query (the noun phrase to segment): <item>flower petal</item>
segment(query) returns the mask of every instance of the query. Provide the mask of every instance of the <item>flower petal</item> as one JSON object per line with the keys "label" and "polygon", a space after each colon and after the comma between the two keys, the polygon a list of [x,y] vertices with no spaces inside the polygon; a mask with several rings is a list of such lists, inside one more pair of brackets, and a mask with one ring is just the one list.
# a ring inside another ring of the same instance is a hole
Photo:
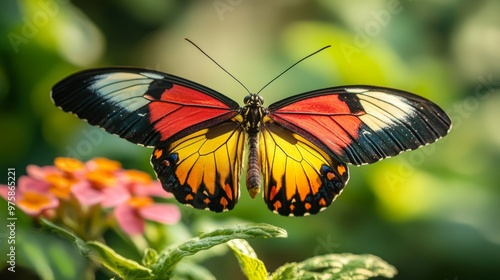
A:
{"label": "flower petal", "polygon": [[135,184],[131,186],[131,192],[136,195],[139,196],[150,196],[166,198],[172,198],[173,196],[172,194],[168,192],[163,189],[160,182],[158,181],[152,181],[151,183],[147,184]]}
{"label": "flower petal", "polygon": [[40,214],[44,210],[56,208],[59,204],[59,200],[54,197],[48,193],[39,193],[35,191],[28,191],[23,193],[23,194],[16,198],[17,202],[17,206],[21,209],[27,214],[31,216],[36,216]]}
{"label": "flower petal", "polygon": [[126,204],[124,204],[115,208],[114,213],[119,226],[123,231],[129,235],[136,235],[144,233],[144,227],[145,227],[143,218],[139,215],[136,209]]}
{"label": "flower petal", "polygon": [[89,206],[94,205],[102,201],[102,192],[93,188],[90,182],[86,181],[80,181],[72,186],[71,191],[71,192],[79,202],[82,206],[83,205]]}
{"label": "flower petal", "polygon": [[49,192],[49,188],[50,184],[48,182],[39,180],[31,177],[25,176],[21,176],[18,182],[17,191],[21,192],[30,191],[36,191],[42,193]]}
{"label": "flower petal", "polygon": [[161,204],[158,203],[147,206],[138,209],[139,214],[145,219],[154,221],[159,222],[165,224],[173,224],[178,223],[181,217],[181,214],[177,206],[168,204]]}
{"label": "flower petal", "polygon": [[110,172],[118,171],[122,166],[120,162],[101,157],[98,157],[86,162],[85,164],[88,169],[93,171],[95,170],[99,170],[103,171]]}
{"label": "flower petal", "polygon": [[71,174],[76,173],[83,172],[85,168],[85,165],[80,161],[74,158],[57,157],[54,161],[55,167],[60,170],[67,173]]}
{"label": "flower petal", "polygon": [[136,170],[124,170],[118,174],[122,177],[122,181],[129,183],[134,183],[147,184],[151,182],[152,181],[151,176],[147,173],[142,171]]}
{"label": "flower petal", "polygon": [[0,184],[0,196],[4,198],[6,200],[8,200],[9,195],[8,194],[9,191],[8,187],[10,186],[6,185]]}
{"label": "flower petal", "polygon": [[118,205],[123,204],[129,200],[131,196],[128,190],[124,187],[120,186],[115,186],[117,187],[111,187],[105,188],[101,190],[102,198],[101,205],[105,208],[113,207]]}
{"label": "flower petal", "polygon": [[[27,190],[23,191],[15,191],[15,202],[18,208],[30,216],[35,216],[39,215],[42,211],[55,208],[59,206],[59,200],[48,192],[39,192],[36,190]],[[0,196],[7,200],[11,199],[12,196],[8,194],[9,190],[7,185],[0,185]]]}
{"label": "flower petal", "polygon": [[60,174],[48,174],[45,181],[50,184],[49,185],[49,191],[57,197],[61,199],[68,200],[70,196],[71,188],[75,183],[77,181],[74,179],[69,178]]}
{"label": "flower petal", "polygon": [[40,180],[44,180],[48,174],[61,174],[60,170],[53,166],[45,166],[41,167],[36,165],[31,164],[26,167],[27,175],[32,178]]}
{"label": "flower petal", "polygon": [[95,188],[102,189],[113,186],[117,183],[117,179],[115,175],[111,172],[110,172],[103,170],[93,170],[95,171],[91,171],[86,174],[86,180],[90,181],[93,185]]}

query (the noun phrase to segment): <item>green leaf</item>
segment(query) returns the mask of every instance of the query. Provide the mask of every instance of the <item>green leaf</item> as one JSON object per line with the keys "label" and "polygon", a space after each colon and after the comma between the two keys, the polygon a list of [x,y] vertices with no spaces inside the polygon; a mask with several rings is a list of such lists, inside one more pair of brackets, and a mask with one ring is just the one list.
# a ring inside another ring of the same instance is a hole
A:
{"label": "green leaf", "polygon": [[168,278],[171,274],[176,264],[183,258],[194,254],[202,250],[205,250],[217,245],[225,243],[233,239],[242,239],[260,237],[268,238],[271,237],[286,237],[287,235],[285,230],[268,224],[252,224],[248,225],[242,225],[223,227],[211,232],[202,234],[198,237],[189,240],[177,246],[172,246],[168,248],[159,255],[155,263],[151,267],[155,275],[162,275],[162,277]]}
{"label": "green leaf", "polygon": [[45,219],[41,219],[41,224],[73,242],[82,255],[101,264],[115,274],[123,279],[149,279],[153,276],[151,270],[141,265],[136,262],[123,257],[107,246],[102,243],[93,241],[87,242],[84,241],[74,234],[65,229],[58,226]]}
{"label": "green leaf", "polygon": [[86,244],[98,254],[96,256],[101,264],[109,270],[118,276],[123,279],[151,279],[153,275],[151,270],[132,260],[126,258],[118,254],[114,250],[102,243],[94,241],[91,241]]}
{"label": "green leaf", "polygon": [[332,254],[314,257],[299,263],[293,263],[287,264],[279,268],[271,275],[271,279],[275,280],[288,279],[292,278],[297,279],[320,279],[345,280],[350,279],[361,280],[379,276],[391,278],[397,274],[397,270],[392,266],[378,257],[369,254],[359,255],[345,253],[343,254]]}
{"label": "green leaf", "polygon": [[239,239],[235,239],[228,242],[229,247],[232,249],[247,279],[252,280],[260,280],[267,279],[268,273],[266,268],[263,262],[259,260],[254,250],[246,240]]}
{"label": "green leaf", "polygon": [[144,254],[142,261],[143,264],[148,267],[152,265],[156,259],[158,255],[157,251],[152,248],[146,248]]}
{"label": "green leaf", "polygon": [[[16,267],[22,267],[27,268],[37,275],[41,279],[81,279],[85,272],[88,262],[80,253],[70,241],[52,233],[48,231],[42,232],[34,228],[30,228],[31,224],[20,224],[15,228],[17,229],[15,255],[16,253]],[[4,248],[9,249],[1,244],[0,251]]]}
{"label": "green leaf", "polygon": [[281,266],[273,273],[271,275],[268,279],[274,280],[289,279],[293,279],[297,277],[298,273],[298,264],[294,262],[295,263],[287,263]]}
{"label": "green leaf", "polygon": [[92,251],[83,240],[71,232],[63,228],[58,226],[47,220],[42,218],[40,221],[41,225],[55,232],[65,238],[71,241],[75,244],[77,248],[83,256],[88,257]]}

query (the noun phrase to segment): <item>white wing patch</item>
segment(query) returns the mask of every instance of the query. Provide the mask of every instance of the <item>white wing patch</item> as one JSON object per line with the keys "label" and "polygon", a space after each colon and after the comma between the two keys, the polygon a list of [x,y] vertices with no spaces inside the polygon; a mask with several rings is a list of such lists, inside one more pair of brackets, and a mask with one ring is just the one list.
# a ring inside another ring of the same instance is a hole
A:
{"label": "white wing patch", "polygon": [[142,96],[148,89],[153,79],[161,79],[162,77],[153,73],[143,73],[139,74],[131,73],[121,73],[111,73],[98,76],[89,89],[101,97],[105,98],[108,101],[114,103],[119,103],[119,106],[129,112],[132,112],[148,104],[150,102]]}
{"label": "white wing patch", "polygon": [[352,93],[363,93],[369,91],[368,89],[364,88],[352,88],[348,87],[350,88],[345,88],[346,91]]}
{"label": "white wing patch", "polygon": [[153,79],[162,79],[163,77],[162,75],[150,72],[141,72],[140,74],[150,78]]}
{"label": "white wing patch", "polygon": [[370,94],[360,94],[359,96],[360,102],[367,114],[360,116],[360,118],[367,126],[375,131],[379,131],[382,130],[388,126],[394,126],[399,124],[412,117],[415,113],[415,108],[406,102],[401,98],[399,96],[391,95],[381,92],[370,92]]}
{"label": "white wing patch", "polygon": [[[117,73],[108,73],[99,75],[95,77],[95,80],[91,87],[89,87],[90,89],[95,90],[99,90],[104,87],[115,84],[115,83],[126,82],[136,81],[138,79],[145,79],[144,75],[133,73],[119,72],[115,72]],[[133,82],[131,83],[135,83],[137,82]]]}

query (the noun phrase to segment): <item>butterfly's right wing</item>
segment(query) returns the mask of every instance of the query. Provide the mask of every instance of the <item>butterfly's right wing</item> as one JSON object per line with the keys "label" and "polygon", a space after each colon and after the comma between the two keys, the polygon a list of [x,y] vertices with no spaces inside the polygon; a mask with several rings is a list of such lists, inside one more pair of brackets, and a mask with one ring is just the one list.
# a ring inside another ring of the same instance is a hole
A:
{"label": "butterfly's right wing", "polygon": [[54,86],[51,96],[55,104],[66,112],[70,112],[94,125],[137,144],[155,147],[151,160],[153,166],[164,189],[174,194],[178,201],[196,208],[207,209],[218,212],[233,208],[239,196],[239,183],[245,138],[244,132],[239,126],[241,119],[239,106],[236,102],[213,90],[193,82],[171,75],[155,71],[137,68],[102,68],[79,72],[64,79]]}
{"label": "butterfly's right wing", "polygon": [[236,102],[221,94],[211,89],[191,81],[157,71],[135,68],[114,68],[91,69],[76,73],[62,80],[53,87],[51,94],[53,102],[64,111],[72,113],[93,125],[101,127],[110,133],[115,134],[134,143],[150,147],[157,146],[167,140],[178,139],[190,133],[225,121],[230,119],[239,113],[239,106]]}

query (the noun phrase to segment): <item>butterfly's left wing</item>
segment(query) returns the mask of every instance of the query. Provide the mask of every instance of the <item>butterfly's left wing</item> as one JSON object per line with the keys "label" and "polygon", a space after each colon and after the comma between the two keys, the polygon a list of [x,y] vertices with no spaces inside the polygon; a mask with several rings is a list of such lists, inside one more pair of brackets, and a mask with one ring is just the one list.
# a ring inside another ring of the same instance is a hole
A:
{"label": "butterfly's left wing", "polygon": [[271,211],[286,216],[302,216],[316,213],[326,208],[341,193],[349,178],[347,165],[321,149],[310,141],[275,122],[268,117],[264,117],[263,123],[259,137],[261,171],[263,175],[264,187],[264,199]]}

